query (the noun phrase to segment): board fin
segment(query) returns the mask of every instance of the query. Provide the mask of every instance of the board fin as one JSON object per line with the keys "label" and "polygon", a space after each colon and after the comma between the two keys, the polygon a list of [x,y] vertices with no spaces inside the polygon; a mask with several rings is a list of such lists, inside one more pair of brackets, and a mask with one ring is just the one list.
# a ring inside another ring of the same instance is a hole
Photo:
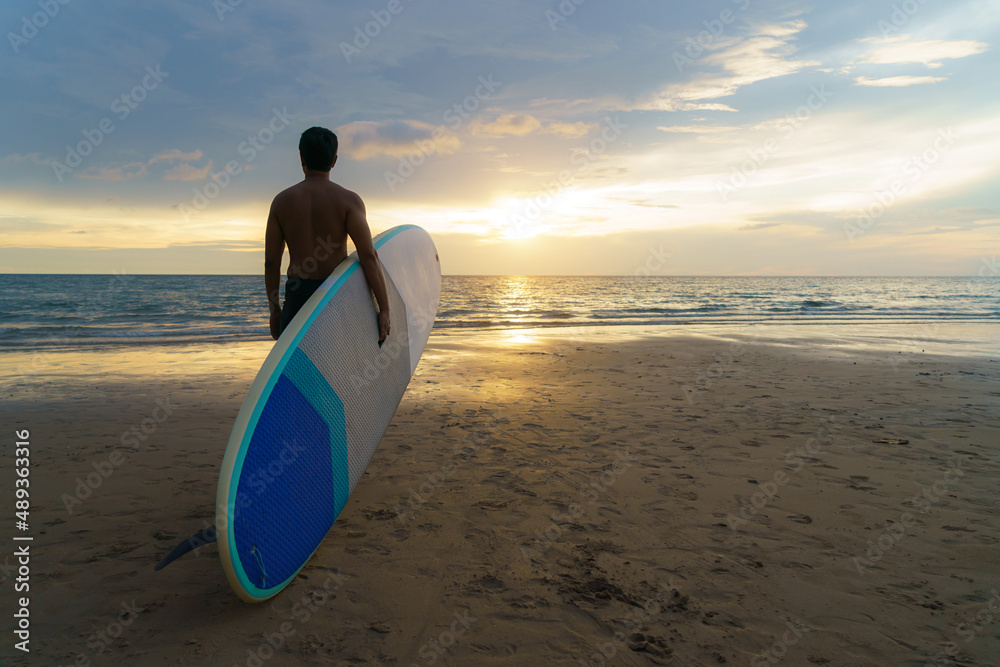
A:
{"label": "board fin", "polygon": [[185,540],[174,549],[161,561],[153,569],[159,571],[177,559],[189,552],[200,547],[217,541],[217,531],[215,525],[208,527],[189,538]]}

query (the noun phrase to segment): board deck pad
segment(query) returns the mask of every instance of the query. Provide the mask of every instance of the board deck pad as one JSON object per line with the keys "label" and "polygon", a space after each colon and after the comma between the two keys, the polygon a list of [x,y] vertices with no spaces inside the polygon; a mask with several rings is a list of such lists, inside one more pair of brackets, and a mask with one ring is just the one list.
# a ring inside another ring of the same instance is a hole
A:
{"label": "board deck pad", "polygon": [[[223,461],[216,502],[216,529],[223,568],[234,591],[245,601],[263,601],[286,587],[311,557],[347,503],[391,421],[430,334],[440,295],[440,263],[431,237],[419,227],[408,225],[388,230],[373,239],[382,265],[390,306],[391,333],[382,346],[378,345],[378,327],[374,302],[355,253],[343,262],[302,307],[267,357],[238,414]],[[159,565],[158,569],[186,551],[180,546]],[[196,546],[205,541],[195,536]]]}

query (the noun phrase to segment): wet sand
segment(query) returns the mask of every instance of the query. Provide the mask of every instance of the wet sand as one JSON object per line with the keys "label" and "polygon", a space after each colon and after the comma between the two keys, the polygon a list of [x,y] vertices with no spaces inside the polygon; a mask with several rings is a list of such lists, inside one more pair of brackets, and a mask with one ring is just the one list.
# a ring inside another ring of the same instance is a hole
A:
{"label": "wet sand", "polygon": [[[3,353],[2,493],[13,498],[14,430],[31,430],[31,664],[242,665],[570,665],[725,664],[850,665],[995,664],[1000,638],[1000,522],[996,489],[1000,463],[1000,353],[990,354],[993,329],[977,330],[975,345],[958,329],[920,330],[897,325],[888,334],[845,327],[657,329],[644,334],[572,330],[481,335],[434,335],[388,432],[345,511],[297,580],[267,604],[245,605],[229,590],[212,544],[156,573],[152,566],[178,542],[211,522],[219,464],[234,418],[270,344],[134,347],[98,352]],[[9,612],[4,620],[0,662],[21,664]],[[14,556],[0,557],[6,609],[14,609]],[[2,536],[14,536],[13,517]]]}

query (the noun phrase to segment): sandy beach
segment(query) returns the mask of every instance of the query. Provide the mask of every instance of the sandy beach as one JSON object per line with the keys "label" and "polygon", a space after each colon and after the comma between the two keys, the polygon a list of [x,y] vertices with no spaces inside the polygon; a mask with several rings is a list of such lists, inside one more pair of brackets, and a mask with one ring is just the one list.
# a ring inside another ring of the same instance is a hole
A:
{"label": "sandy beach", "polygon": [[[898,324],[885,330],[848,327],[675,328],[434,335],[384,440],[341,517],[297,580],[273,600],[251,607],[230,592],[212,544],[156,573],[152,566],[180,541],[212,522],[219,465],[235,415],[270,345],[263,342],[208,346],[130,346],[91,352],[6,352],[3,356],[3,495],[13,503],[15,430],[30,430],[31,470],[30,657],[14,649],[14,619],[6,612],[0,663],[52,665],[766,665],[990,665],[1000,660],[1000,522],[996,492],[1000,461],[1000,357],[995,326],[923,329]],[[10,549],[1,560],[5,610],[14,609],[17,560]],[[3,536],[16,535],[11,518]]]}

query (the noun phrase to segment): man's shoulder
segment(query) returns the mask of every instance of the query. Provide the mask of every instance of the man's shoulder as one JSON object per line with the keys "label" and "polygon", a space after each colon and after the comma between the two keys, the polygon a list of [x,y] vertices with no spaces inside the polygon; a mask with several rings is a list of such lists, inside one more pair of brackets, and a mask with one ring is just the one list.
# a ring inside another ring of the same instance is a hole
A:
{"label": "man's shoulder", "polygon": [[340,204],[346,208],[355,210],[364,208],[364,203],[360,195],[353,191],[330,181],[331,190],[332,194]]}
{"label": "man's shoulder", "polygon": [[298,183],[283,190],[276,194],[272,201],[272,205],[277,205],[284,201],[295,197],[297,192],[300,190],[301,183]]}
{"label": "man's shoulder", "polygon": [[357,201],[361,201],[361,197],[357,193],[346,188],[333,181],[329,182],[330,189],[343,196],[344,198]]}
{"label": "man's shoulder", "polygon": [[331,181],[319,184],[302,181],[283,190],[276,195],[271,203],[274,208],[292,204],[296,200],[315,196],[321,192],[325,196],[331,196],[342,205],[352,207],[363,207],[363,200],[358,194]]}

